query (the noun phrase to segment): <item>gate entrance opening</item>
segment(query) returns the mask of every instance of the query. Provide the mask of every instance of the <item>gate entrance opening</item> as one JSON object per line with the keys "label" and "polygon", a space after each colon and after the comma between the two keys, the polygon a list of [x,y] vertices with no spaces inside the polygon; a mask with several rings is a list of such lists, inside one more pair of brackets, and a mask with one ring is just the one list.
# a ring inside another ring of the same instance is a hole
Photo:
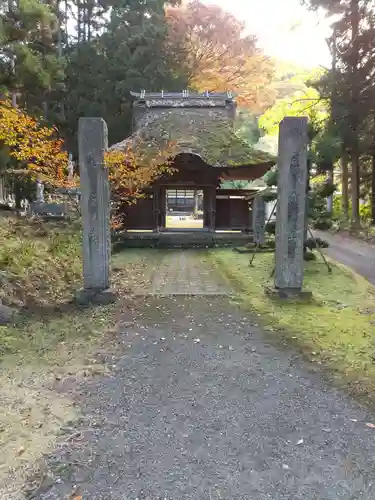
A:
{"label": "gate entrance opening", "polygon": [[165,228],[171,230],[175,229],[186,230],[195,230],[204,228],[203,206],[204,198],[203,190],[195,189],[166,189],[166,221]]}

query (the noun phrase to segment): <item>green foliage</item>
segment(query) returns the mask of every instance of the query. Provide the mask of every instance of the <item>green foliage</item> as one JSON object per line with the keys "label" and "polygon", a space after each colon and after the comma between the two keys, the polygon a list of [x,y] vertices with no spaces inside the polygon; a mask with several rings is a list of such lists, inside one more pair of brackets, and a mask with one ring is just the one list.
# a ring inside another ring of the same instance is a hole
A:
{"label": "green foliage", "polygon": [[343,216],[342,207],[342,195],[336,194],[333,197],[333,216],[335,219],[339,218]]}
{"label": "green foliage", "polygon": [[261,132],[258,125],[258,121],[256,117],[248,110],[240,108],[237,113],[237,117],[235,126],[237,135],[251,145],[255,145],[259,140],[261,136]]}
{"label": "green foliage", "polygon": [[263,195],[263,198],[266,203],[274,201],[277,199],[277,192]]}
{"label": "green foliage", "polygon": [[47,301],[61,300],[69,297],[74,288],[79,289],[82,274],[81,253],[81,232],[80,225],[76,223],[58,223],[26,220],[9,219],[1,218],[0,223],[0,236],[3,243],[0,249],[0,261],[2,285],[0,299],[6,304],[15,304],[40,305]]}
{"label": "green foliage", "polygon": [[273,187],[277,186],[277,182],[278,174],[277,169],[275,168],[266,173],[264,177],[265,182],[269,187]]}
{"label": "green foliage", "polygon": [[[345,222],[349,222],[345,220],[345,216],[342,210],[342,195],[335,195],[333,198],[333,218],[338,221]],[[372,213],[371,200],[367,199],[364,203],[360,204],[360,215],[362,223],[366,225],[370,223],[372,219]],[[349,214],[351,209],[351,199],[349,199]]]}
{"label": "green foliage", "polygon": [[316,255],[310,251],[311,252],[305,251],[303,257],[304,261],[311,261],[316,260]]}
{"label": "green foliage", "polygon": [[313,222],[313,225],[314,229],[323,230],[329,230],[332,226],[332,219],[328,217],[324,218],[325,217],[320,217]]}
{"label": "green foliage", "polygon": [[311,250],[318,248],[327,248],[329,247],[329,243],[325,240],[322,239],[318,237],[316,238],[311,238],[311,237],[307,239],[305,243],[305,247]]}
{"label": "green foliage", "polygon": [[[309,117],[310,131],[310,142],[308,166],[310,177],[312,172],[311,164],[314,164],[315,180],[310,178],[310,189],[308,193],[308,218],[313,227],[323,229],[329,229],[332,225],[331,216],[327,211],[327,197],[332,195],[337,188],[320,176],[320,171],[329,169],[338,158],[341,145],[328,121],[328,111],[327,102],[321,98],[317,90],[312,87],[307,87],[303,94],[304,98],[297,96],[287,97],[278,102],[260,118],[260,124],[270,135],[275,134],[278,130],[278,124],[285,116],[300,116],[304,114]],[[276,187],[278,175],[276,168],[265,175],[264,180],[269,187]],[[270,198],[276,199],[276,195],[270,195]]]}
{"label": "green foliage", "polygon": [[[328,97],[331,105],[330,114],[331,127],[335,129],[334,135],[339,138],[335,141],[328,141],[326,147],[321,146],[321,150],[325,150],[329,158],[337,158],[337,150],[341,149],[343,153],[351,156],[352,170],[355,174],[352,178],[354,199],[350,210],[353,221],[356,226],[360,225],[361,214],[360,199],[369,195],[373,189],[369,181],[370,175],[366,159],[374,154],[375,113],[373,77],[375,69],[375,3],[364,0],[305,0],[304,3],[310,8],[315,10],[323,8],[329,17],[333,16],[332,33],[327,41],[331,51],[333,64],[331,70],[322,75],[316,85],[320,92]],[[319,163],[328,163],[324,159]]]}
{"label": "green foliage", "polygon": [[59,29],[57,13],[51,5],[40,0],[20,0],[16,3],[9,2],[13,10],[3,10],[0,16],[0,37],[1,41],[0,56],[0,86],[4,86],[17,95],[18,103],[26,106],[29,110],[48,117],[46,106],[41,111],[41,103],[46,100],[47,93],[52,98],[54,93],[60,89],[64,78],[64,70],[65,62],[64,58],[58,55],[57,44],[57,34]]}
{"label": "green foliage", "polygon": [[325,181],[314,183],[308,195],[309,199],[308,206],[308,214],[309,220],[314,228],[324,230],[330,229],[332,226],[332,218],[331,214],[327,212],[327,197],[332,195],[336,191],[336,186]]}
{"label": "green foliage", "polygon": [[78,116],[102,116],[108,124],[110,145],[124,139],[131,132],[132,122],[132,114],[130,90],[138,90],[159,91],[163,89],[175,91],[187,88],[187,77],[183,67],[177,67],[175,61],[171,60],[164,47],[166,32],[166,21],[164,16],[163,1],[139,0],[130,3],[125,0],[119,0],[115,4],[109,20],[103,33],[89,41],[83,41],[71,47],[67,54],[68,61],[66,86],[67,90],[65,103],[66,117],[65,131],[70,150],[76,152],[76,139]]}
{"label": "green foliage", "polygon": [[275,70],[273,80],[270,86],[270,91],[274,96],[276,102],[282,99],[287,98],[300,92],[304,92],[306,89],[306,81],[311,77],[311,71],[307,69],[282,60],[274,60]]}
{"label": "green foliage", "polygon": [[[299,91],[278,101],[260,117],[259,122],[260,127],[269,135],[277,135],[279,124],[286,116],[307,116],[311,127],[315,130],[319,130],[322,123],[328,118],[328,108],[326,100],[322,99],[318,91],[312,87],[306,87],[304,91]],[[315,72],[312,76],[317,77],[320,73]]]}
{"label": "green foliage", "polygon": [[342,141],[337,130],[330,126],[329,122],[327,121],[321,124],[320,130],[318,130],[313,139],[310,150],[310,159],[317,167],[318,172],[325,172],[332,169],[334,163],[338,161],[341,155],[342,147]]}
{"label": "green foliage", "polygon": [[371,220],[372,216],[372,212],[371,201],[369,200],[362,204],[360,204],[360,215],[361,219],[365,222],[369,222]]}
{"label": "green foliage", "polygon": [[276,231],[276,223],[275,221],[271,221],[267,223],[266,228],[266,232],[271,235],[275,235]]}
{"label": "green foliage", "polygon": [[330,196],[334,193],[336,189],[335,185],[328,182],[324,182],[321,184],[316,186],[315,189],[316,195],[320,197],[321,198],[326,198]]}
{"label": "green foliage", "polygon": [[251,184],[250,181],[244,181],[238,180],[230,181],[226,180],[228,181],[222,181],[221,184],[221,188],[224,189],[249,189]]}

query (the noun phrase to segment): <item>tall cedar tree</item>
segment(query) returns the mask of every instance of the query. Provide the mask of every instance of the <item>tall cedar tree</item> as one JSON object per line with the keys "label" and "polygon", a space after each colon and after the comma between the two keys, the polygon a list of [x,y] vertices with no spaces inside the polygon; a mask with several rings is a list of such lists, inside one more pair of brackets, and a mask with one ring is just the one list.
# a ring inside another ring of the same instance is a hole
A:
{"label": "tall cedar tree", "polygon": [[67,138],[70,150],[75,151],[78,116],[102,116],[108,123],[110,144],[120,141],[130,133],[132,124],[131,120],[132,114],[131,109],[130,90],[139,91],[143,89],[150,91],[158,91],[162,89],[179,90],[186,87],[187,81],[183,71],[177,67],[170,54],[165,52],[166,24],[163,0],[115,0],[112,4],[111,13],[102,33],[92,37],[90,41],[71,44],[68,51],[66,112],[67,122]]}
{"label": "tall cedar tree", "polygon": [[39,0],[22,0],[14,1],[10,0],[2,3],[0,10],[0,86],[4,87],[12,94],[12,104],[25,107],[32,113],[38,115],[42,114],[46,118],[54,119],[53,113],[50,117],[48,112],[54,108],[54,92],[59,92],[63,84],[64,76],[64,59],[59,56],[57,43],[59,27],[55,6]]}
{"label": "tall cedar tree", "polygon": [[[375,160],[373,159],[372,183],[367,181],[369,166],[368,157],[374,155],[375,111],[375,4],[366,0],[306,0],[307,5],[315,9],[323,6],[329,15],[339,14],[339,20],[332,24],[333,34],[329,42],[337,55],[336,70],[331,72],[328,79],[324,78],[321,83],[331,95],[332,107],[332,119],[340,136],[342,144],[341,156],[343,203],[344,210],[348,209],[348,180],[351,179],[352,212],[351,217],[356,227],[360,224],[359,201],[360,197],[366,197],[367,191],[375,188]],[[372,212],[375,223],[375,195],[372,191],[373,207]],[[351,164],[351,172],[348,176],[348,158]]]}

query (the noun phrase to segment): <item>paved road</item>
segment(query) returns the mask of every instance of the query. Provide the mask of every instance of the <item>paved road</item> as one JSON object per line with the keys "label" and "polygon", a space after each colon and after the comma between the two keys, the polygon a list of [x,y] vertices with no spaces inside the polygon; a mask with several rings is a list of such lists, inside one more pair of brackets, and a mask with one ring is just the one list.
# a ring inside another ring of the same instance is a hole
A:
{"label": "paved road", "polygon": [[[47,460],[52,483],[43,485],[33,498],[40,500],[66,499],[76,485],[81,486],[77,493],[90,500],[158,499],[183,500],[373,500],[375,496],[375,430],[365,425],[375,418],[344,395],[328,386],[296,357],[267,344],[254,318],[240,313],[224,295],[209,293],[215,289],[222,291],[224,283],[191,254],[178,252],[169,255],[167,266],[175,265],[175,276],[189,274],[183,265],[195,266],[193,277],[202,276],[202,287],[209,295],[182,296],[179,292],[178,282],[163,265],[155,273],[155,283],[164,283],[167,290],[175,289],[175,296],[154,295],[137,298],[132,326],[124,324],[120,329],[118,352],[111,376],[90,380],[75,387],[76,398],[82,408],[83,417],[70,431],[71,439],[62,439],[60,446]],[[186,282],[181,288],[186,292]]]}
{"label": "paved road", "polygon": [[338,235],[332,235],[328,233],[319,231],[315,231],[316,236],[319,236],[329,242],[330,247],[324,250],[327,255],[347,266],[351,268],[375,285],[375,247],[372,245],[352,239]]}

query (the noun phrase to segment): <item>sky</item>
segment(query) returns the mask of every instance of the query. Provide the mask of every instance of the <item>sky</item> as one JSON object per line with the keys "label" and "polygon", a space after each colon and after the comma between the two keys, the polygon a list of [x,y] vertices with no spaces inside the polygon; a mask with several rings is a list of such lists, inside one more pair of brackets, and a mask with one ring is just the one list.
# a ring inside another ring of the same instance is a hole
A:
{"label": "sky", "polygon": [[233,13],[236,17],[245,22],[248,32],[257,36],[259,47],[263,48],[267,55],[292,62],[310,68],[322,65],[330,68],[330,54],[325,39],[330,33],[329,24],[324,15],[311,12],[301,5],[300,0],[206,0],[205,3],[211,4],[215,3],[227,11]]}

